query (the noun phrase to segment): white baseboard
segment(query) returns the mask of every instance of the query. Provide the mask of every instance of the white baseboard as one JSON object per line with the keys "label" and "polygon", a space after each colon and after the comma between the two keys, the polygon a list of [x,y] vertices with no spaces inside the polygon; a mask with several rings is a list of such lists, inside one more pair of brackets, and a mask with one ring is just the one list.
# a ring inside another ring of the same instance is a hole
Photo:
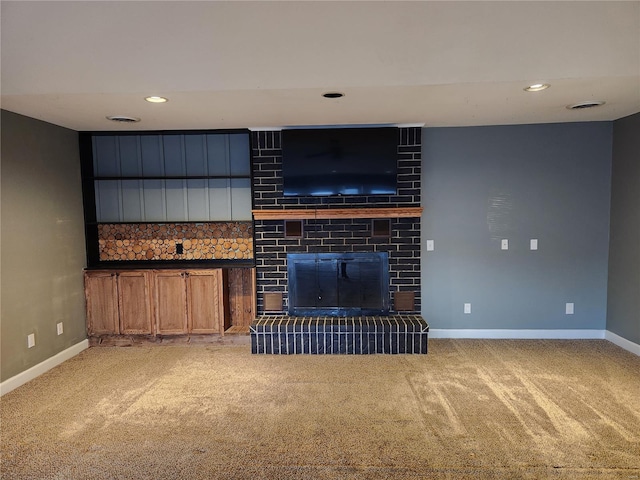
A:
{"label": "white baseboard", "polygon": [[442,338],[495,339],[605,339],[605,331],[594,329],[552,329],[550,330],[542,329],[439,329],[429,329],[429,338]]}
{"label": "white baseboard", "polygon": [[41,375],[67,360],[77,355],[81,352],[89,347],[88,338],[78,343],[53,356],[42,362],[0,383],[0,396],[1,396],[19,387]]}
{"label": "white baseboard", "polygon": [[[640,345],[630,341],[612,332],[603,330],[576,330],[572,329],[554,330],[541,330],[535,329],[529,330],[507,329],[430,329],[429,338],[478,339],[605,339],[636,355],[640,356]],[[0,396],[5,394],[32,380],[65,361],[77,355],[89,346],[87,338],[35,366],[0,383]]]}
{"label": "white baseboard", "polygon": [[605,339],[636,355],[640,356],[640,345],[626,339],[614,333],[607,330],[605,333]]}
{"label": "white baseboard", "polygon": [[614,333],[607,330],[585,329],[571,329],[543,330],[533,329],[529,330],[507,329],[435,329],[431,328],[429,331],[429,338],[472,339],[605,339],[636,355],[640,356],[640,345],[630,341]]}

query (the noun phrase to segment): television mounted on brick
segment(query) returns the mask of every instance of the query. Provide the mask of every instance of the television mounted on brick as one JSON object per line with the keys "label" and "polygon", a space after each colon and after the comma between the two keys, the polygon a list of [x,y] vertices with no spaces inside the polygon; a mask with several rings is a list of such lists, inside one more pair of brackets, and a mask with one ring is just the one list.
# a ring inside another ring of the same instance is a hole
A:
{"label": "television mounted on brick", "polygon": [[397,190],[398,128],[387,127],[357,128],[316,128],[286,129],[282,131],[282,167],[284,196],[295,196],[395,195]]}

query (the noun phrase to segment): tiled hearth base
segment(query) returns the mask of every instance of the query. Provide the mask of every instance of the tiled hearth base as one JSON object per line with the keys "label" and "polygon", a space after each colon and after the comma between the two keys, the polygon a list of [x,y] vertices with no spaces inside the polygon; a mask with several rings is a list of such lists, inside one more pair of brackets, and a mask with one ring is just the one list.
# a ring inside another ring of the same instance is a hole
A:
{"label": "tiled hearth base", "polygon": [[426,354],[429,326],[420,315],[403,315],[352,317],[294,317],[279,315],[258,317],[250,326],[252,353],[259,354]]}

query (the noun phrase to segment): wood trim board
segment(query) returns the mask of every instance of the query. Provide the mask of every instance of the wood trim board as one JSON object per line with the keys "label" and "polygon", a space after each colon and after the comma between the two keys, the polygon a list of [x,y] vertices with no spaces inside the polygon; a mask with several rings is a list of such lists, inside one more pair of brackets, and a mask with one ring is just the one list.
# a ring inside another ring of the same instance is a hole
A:
{"label": "wood trim board", "polygon": [[251,210],[255,220],[308,219],[358,218],[411,218],[420,217],[424,207],[395,207],[393,208],[357,208],[335,209],[281,209]]}

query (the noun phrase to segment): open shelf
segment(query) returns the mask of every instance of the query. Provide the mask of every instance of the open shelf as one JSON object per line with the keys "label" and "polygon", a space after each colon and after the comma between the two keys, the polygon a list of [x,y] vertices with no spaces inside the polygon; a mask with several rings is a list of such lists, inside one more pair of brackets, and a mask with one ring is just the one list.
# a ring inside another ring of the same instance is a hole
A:
{"label": "open shelf", "polygon": [[225,330],[224,333],[226,335],[249,335],[250,331],[250,329],[249,325],[245,325],[247,326],[232,326]]}

